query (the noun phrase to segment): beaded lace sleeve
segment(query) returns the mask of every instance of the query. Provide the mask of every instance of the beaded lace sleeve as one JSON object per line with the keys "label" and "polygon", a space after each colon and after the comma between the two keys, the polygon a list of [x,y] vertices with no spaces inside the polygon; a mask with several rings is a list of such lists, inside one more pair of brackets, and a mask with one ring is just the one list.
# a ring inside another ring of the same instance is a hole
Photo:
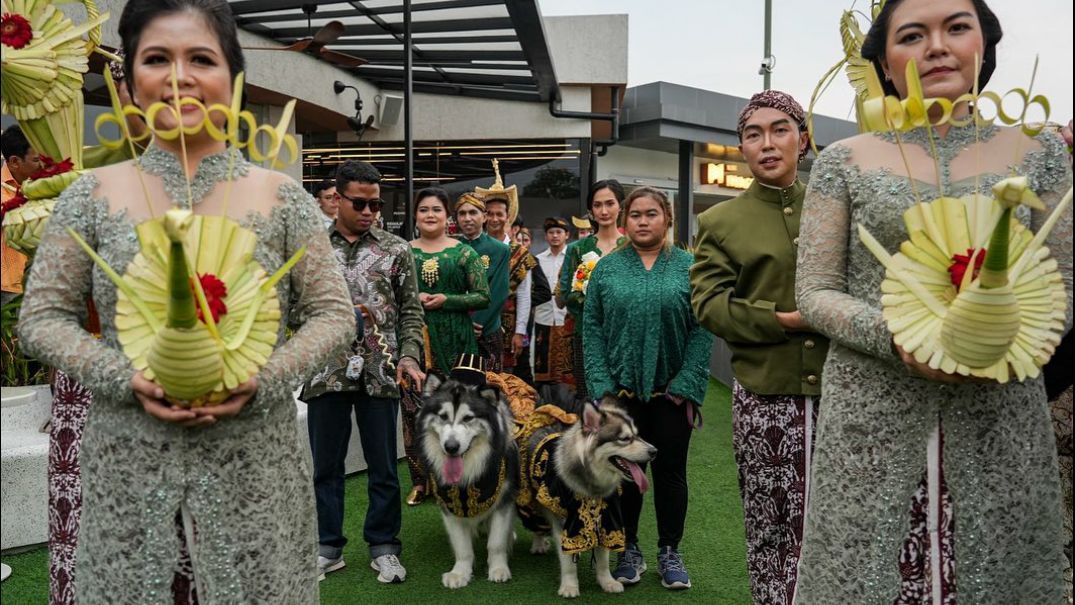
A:
{"label": "beaded lace sleeve", "polygon": [[839,344],[877,357],[896,358],[891,343],[891,334],[883,320],[880,305],[849,295],[848,285],[851,280],[870,279],[865,275],[857,275],[850,271],[848,260],[850,246],[861,246],[851,220],[851,197],[847,177],[850,149],[837,143],[825,149],[814,163],[812,174],[805,198],[799,240],[796,281],[796,299],[799,310],[810,326]]}
{"label": "beaded lace sleeve", "polygon": [[327,235],[318,216],[319,210],[308,193],[291,181],[280,186],[277,194],[281,204],[274,209],[269,229],[282,231],[282,257],[287,260],[304,244],[307,248],[305,254],[290,272],[287,281],[293,306],[290,312],[297,313],[303,322],[290,339],[278,346],[258,375],[258,396],[248,409],[264,411],[271,402],[290,401],[291,391],[319,369],[330,359],[354,340],[354,317],[348,292]]}
{"label": "beaded lace sleeve", "polygon": [[[1061,139],[1052,133],[1042,133],[1036,139],[1043,145],[1043,150],[1028,153],[1026,158],[1028,179],[1031,188],[1037,192],[1046,206],[1046,211],[1034,211],[1031,215],[1031,227],[1036,234],[1056,206],[1072,185],[1072,171],[1068,156]],[[1073,217],[1072,206],[1070,203],[1047,237],[1045,244],[1050,250],[1051,257],[1056,260],[1066,289],[1067,299],[1065,330],[1071,330],[1073,318],[1072,300],[1073,288],[1072,276],[1073,252],[1072,240],[1073,232]]]}
{"label": "beaded lace sleeve", "polygon": [[[99,396],[94,398],[105,405],[109,402],[134,402],[130,383],[135,371],[127,358],[119,349],[117,344],[97,339],[83,328],[86,311],[86,301],[92,290],[94,263],[69,234],[66,228],[71,228],[93,248],[98,249],[104,245],[98,236],[98,227],[108,211],[106,204],[91,197],[98,181],[94,175],[88,174],[81,177],[64,191],[47,223],[43,237],[33,261],[18,323],[20,342],[25,352],[49,366],[60,369]],[[98,281],[107,280],[102,274]]]}

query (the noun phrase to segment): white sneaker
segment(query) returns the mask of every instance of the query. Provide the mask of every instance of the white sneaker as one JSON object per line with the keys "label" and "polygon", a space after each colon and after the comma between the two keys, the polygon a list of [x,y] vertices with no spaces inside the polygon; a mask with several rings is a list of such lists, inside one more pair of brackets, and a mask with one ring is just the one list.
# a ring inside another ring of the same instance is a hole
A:
{"label": "white sneaker", "polygon": [[406,570],[399,560],[397,556],[393,554],[387,554],[375,558],[371,562],[371,568],[379,572],[377,578],[381,583],[400,583],[404,581],[406,577]]}
{"label": "white sneaker", "polygon": [[332,559],[319,555],[318,560],[319,581],[323,580],[326,574],[342,569],[346,566],[346,564],[342,556]]}

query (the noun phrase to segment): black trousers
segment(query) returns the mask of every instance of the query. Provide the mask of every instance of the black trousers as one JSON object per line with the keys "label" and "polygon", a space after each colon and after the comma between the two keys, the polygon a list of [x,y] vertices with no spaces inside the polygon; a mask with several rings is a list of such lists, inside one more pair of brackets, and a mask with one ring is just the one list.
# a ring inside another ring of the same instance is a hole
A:
{"label": "black trousers", "polygon": [[[682,539],[688,503],[687,471],[687,458],[692,428],[688,420],[685,406],[690,404],[677,405],[664,397],[658,397],[646,402],[635,399],[625,400],[629,414],[633,418],[642,438],[657,448],[658,453],[651,463],[651,477],[658,532],[658,547],[670,546],[676,549]],[[624,482],[621,503],[627,544],[638,544],[638,526],[644,497],[633,482]]]}
{"label": "black trousers", "polygon": [[319,554],[328,558],[339,558],[348,539],[343,534],[345,461],[352,425],[352,411],[360,433],[360,440],[368,467],[367,506],[363,533],[372,557],[400,553],[401,505],[397,466],[396,418],[399,412],[399,400],[370,397],[364,389],[360,392],[329,392],[308,403],[308,427],[313,459],[314,481],[318,520]]}

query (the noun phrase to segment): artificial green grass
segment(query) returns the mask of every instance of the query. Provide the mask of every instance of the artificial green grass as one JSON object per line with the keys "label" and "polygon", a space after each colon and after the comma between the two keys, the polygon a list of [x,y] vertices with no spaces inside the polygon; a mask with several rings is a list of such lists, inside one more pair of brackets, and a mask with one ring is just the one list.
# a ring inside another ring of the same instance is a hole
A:
{"label": "artificial green grass", "polygon": [[[604,594],[596,583],[588,555],[581,556],[578,568],[582,598],[587,602],[614,602],[750,604],[749,581],[746,568],[743,522],[731,441],[730,391],[712,380],[704,405],[705,427],[693,435],[688,464],[689,503],[684,540],[680,547],[694,586],[690,590],[674,592],[662,588],[656,570],[657,537],[651,496],[645,500],[640,529],[641,546],[650,569],[636,585],[627,587],[623,595]],[[476,561],[473,581],[465,588],[450,591],[441,585],[441,574],[452,567],[453,558],[436,504],[429,502],[415,508],[404,506],[401,558],[409,573],[404,585],[380,585],[371,569],[361,530],[367,498],[364,473],[348,478],[345,530],[351,541],[344,549],[346,568],[331,574],[320,584],[322,604],[348,604],[406,602],[440,605],[509,602],[513,605],[556,602],[559,579],[558,561],[553,553],[537,556],[529,554],[530,534],[519,525],[511,562],[512,581],[497,585],[486,580],[485,550],[483,540],[475,540]],[[43,548],[2,559],[16,570],[0,589],[4,603],[20,604],[47,603],[47,550]],[[405,463],[399,469],[405,493],[409,490]]]}

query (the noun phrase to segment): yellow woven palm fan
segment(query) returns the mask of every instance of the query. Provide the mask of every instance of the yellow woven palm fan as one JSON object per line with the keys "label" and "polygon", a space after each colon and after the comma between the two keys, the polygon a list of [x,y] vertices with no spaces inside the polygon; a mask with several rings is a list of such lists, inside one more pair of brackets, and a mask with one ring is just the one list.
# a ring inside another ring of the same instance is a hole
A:
{"label": "yellow woven palm fan", "polygon": [[274,286],[301,257],[304,248],[270,277],[253,258],[257,235],[222,216],[193,216],[189,210],[172,209],[162,217],[142,223],[136,229],[142,247],[123,276],[116,275],[92,249],[73,233],[88,254],[103,268],[118,288],[115,323],[119,342],[135,368],[143,371],[146,378],[160,383],[170,401],[188,408],[224,401],[232,388],[254,376],[270,357],[277,341],[281,313]]}
{"label": "yellow woven palm fan", "polygon": [[1071,200],[1070,190],[1035,236],[1011,216],[1014,208],[1020,203],[1044,210],[1044,205],[1027,186],[1025,177],[1012,177],[993,186],[994,199],[981,196],[947,197],[915,205],[903,214],[909,238],[901,244],[899,253],[892,255],[860,224],[859,238],[886,268],[886,277],[881,286],[883,315],[897,345],[930,367],[950,373],[988,378],[1005,383],[1013,371],[1017,380],[1036,377],[1052,355],[1063,334],[1067,295],[1055,261],[1043,245],[1045,238]]}
{"label": "yellow woven palm fan", "polygon": [[496,198],[505,199],[507,202],[507,224],[510,225],[515,221],[519,211],[518,191],[515,185],[505,188],[503,182],[499,169],[499,163],[497,159],[492,160],[495,178],[494,182],[489,188],[475,187],[475,193],[484,201]]}
{"label": "yellow woven palm fan", "polygon": [[[88,69],[88,57],[99,41],[101,23],[108,18],[108,14],[100,15],[92,1],[84,2],[88,16],[87,22],[76,25],[49,0],[3,0],[4,38],[0,92],[3,112],[11,114],[17,119],[31,144],[37,151],[58,161],[71,157],[77,169],[81,167],[83,117],[82,76]],[[89,41],[83,38],[88,33]]]}

